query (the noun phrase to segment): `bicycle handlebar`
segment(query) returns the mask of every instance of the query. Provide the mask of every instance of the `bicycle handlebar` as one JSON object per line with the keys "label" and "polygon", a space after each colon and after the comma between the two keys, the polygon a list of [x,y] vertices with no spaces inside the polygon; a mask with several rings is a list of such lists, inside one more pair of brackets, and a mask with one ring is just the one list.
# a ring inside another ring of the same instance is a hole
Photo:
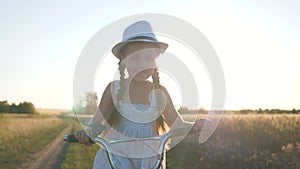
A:
{"label": "bicycle handlebar", "polygon": [[[174,129],[168,132],[169,134],[170,132],[170,137],[173,136],[180,136],[185,135],[187,131],[190,128],[188,127],[183,127],[185,128],[180,128]],[[64,135],[64,140],[65,142],[74,143],[79,143],[79,142],[76,138],[74,134],[67,134],[69,135]],[[90,143],[95,143],[90,137],[89,139]],[[168,133],[164,134],[167,135],[167,134]],[[140,137],[139,139],[141,139]]]}
{"label": "bicycle handlebar", "polygon": [[[113,169],[117,169],[116,165],[115,164],[115,160],[112,151],[111,144],[126,142],[134,141],[139,140],[137,141],[156,140],[161,140],[158,153],[159,157],[154,165],[152,169],[156,169],[160,167],[162,161],[164,156],[164,149],[167,142],[171,137],[181,136],[185,135],[190,131],[191,127],[182,127],[184,128],[179,128],[170,130],[170,131],[163,135],[159,135],[150,137],[142,138],[136,138],[128,137],[127,139],[119,140],[109,140],[104,138],[98,137],[96,137],[93,141],[90,137],[90,143],[94,143],[96,142],[101,144],[106,150],[107,155],[111,166]],[[65,135],[64,137],[64,141],[72,143],[77,143],[79,142],[73,134],[69,134],[71,135]],[[97,124],[96,127],[98,131],[99,129],[99,135],[103,130],[107,129],[105,126]],[[211,122],[211,119],[207,121]]]}
{"label": "bicycle handlebar", "polygon": [[[155,136],[143,138],[130,138],[122,140],[108,140],[100,137],[96,137],[94,142],[90,137],[90,143],[95,143],[95,142],[99,143],[107,150],[106,153],[108,157],[109,161],[110,164],[113,169],[117,169],[116,165],[115,164],[115,159],[112,152],[111,145],[112,144],[123,142],[128,142],[137,140],[141,141],[152,140],[161,140],[159,147],[159,152],[158,150],[159,157],[154,165],[152,169],[156,169],[160,167],[161,163],[162,160],[163,162],[164,153],[164,149],[166,144],[170,137],[172,137],[184,135],[189,131],[190,127],[186,127],[184,128],[180,128],[171,130],[165,134],[160,136]],[[69,134],[71,135],[65,135],[64,137],[64,141],[72,143],[79,143],[74,134]]]}

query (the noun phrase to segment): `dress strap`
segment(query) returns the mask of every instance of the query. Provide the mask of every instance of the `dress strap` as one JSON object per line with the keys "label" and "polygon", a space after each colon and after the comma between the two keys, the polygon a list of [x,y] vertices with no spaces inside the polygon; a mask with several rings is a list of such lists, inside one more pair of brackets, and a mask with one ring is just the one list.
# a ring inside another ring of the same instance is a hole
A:
{"label": "dress strap", "polygon": [[114,95],[117,95],[118,91],[120,87],[120,80],[117,80],[112,83],[114,83],[113,88],[114,86],[114,90],[112,91],[114,91]]}
{"label": "dress strap", "polygon": [[117,101],[117,96],[116,98],[120,85],[120,80],[115,80],[117,81],[113,81],[111,87],[112,87],[111,91],[112,95],[112,98],[116,106],[119,105],[119,101]]}
{"label": "dress strap", "polygon": [[151,94],[152,92],[151,99],[151,103],[150,104],[155,107],[157,106],[157,101],[156,94],[156,90],[152,90]]}

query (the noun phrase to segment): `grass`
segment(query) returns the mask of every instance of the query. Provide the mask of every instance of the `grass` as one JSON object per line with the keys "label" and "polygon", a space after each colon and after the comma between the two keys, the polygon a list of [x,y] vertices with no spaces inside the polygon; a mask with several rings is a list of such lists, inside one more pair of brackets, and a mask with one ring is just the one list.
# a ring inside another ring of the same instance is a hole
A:
{"label": "grass", "polygon": [[[200,145],[197,141],[186,138],[179,144],[167,152],[167,168],[178,169],[194,169],[198,168],[207,169],[261,169],[265,168],[276,169],[296,169],[300,168],[300,115],[224,115],[221,120],[216,130],[209,140]],[[0,114],[0,163],[2,168],[14,168],[14,166],[22,164],[26,158],[29,158],[31,154],[42,149],[55,138],[62,129],[68,125],[66,121],[71,122],[74,126],[73,133],[81,128],[76,117],[70,116],[65,116],[61,118],[57,115],[53,116],[48,114],[38,115],[22,115]],[[73,168],[92,169],[94,157],[99,148],[97,145],[89,146],[73,143],[68,146],[69,147],[62,162],[61,169],[67,169]]]}
{"label": "grass", "polygon": [[0,142],[0,161],[1,167],[6,168],[15,168],[15,166],[19,166],[24,163],[26,159],[31,157],[32,154],[37,152],[41,150],[55,138],[61,130],[68,125],[60,118],[56,116],[46,115],[31,115],[9,114],[0,114],[0,135],[1,133]]}
{"label": "grass", "polygon": [[[74,143],[70,143],[67,151],[61,165],[61,169],[72,169],[76,168],[85,169],[91,169],[93,166],[94,157],[96,154],[99,148],[99,146],[95,145],[91,146],[87,146],[82,144]],[[78,130],[82,129],[76,117],[68,116],[67,115],[66,119],[73,124],[73,133],[74,133]]]}
{"label": "grass", "polygon": [[[284,169],[296,169],[300,168],[300,115],[282,115],[224,115],[221,120],[218,127],[209,140],[202,144],[200,144],[195,140],[187,138],[167,152],[167,168],[178,169],[196,169],[200,168],[205,169],[255,169],[259,168]],[[62,166],[63,169],[78,168],[91,169],[92,167],[94,156],[99,147],[97,146],[88,147],[80,144],[71,144]],[[81,128],[75,118],[73,122],[77,125],[77,129]],[[190,120],[191,117],[184,117]]]}
{"label": "grass", "polygon": [[168,167],[173,168],[186,168],[191,169],[196,168],[211,169],[261,169],[265,168],[280,169],[296,169],[300,168],[300,115],[286,115],[224,115],[217,129],[209,140],[203,144],[199,144],[195,141],[185,140],[167,153],[168,157]]}

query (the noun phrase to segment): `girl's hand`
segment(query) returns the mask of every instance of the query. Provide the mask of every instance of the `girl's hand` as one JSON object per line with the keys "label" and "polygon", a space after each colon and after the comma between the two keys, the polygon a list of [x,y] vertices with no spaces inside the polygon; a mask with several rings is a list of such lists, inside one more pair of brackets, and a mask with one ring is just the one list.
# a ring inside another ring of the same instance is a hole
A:
{"label": "girl's hand", "polygon": [[194,134],[193,135],[199,136],[202,129],[205,123],[211,123],[211,120],[207,119],[200,119],[196,120],[190,132],[190,134]]}
{"label": "girl's hand", "polygon": [[90,137],[86,134],[85,130],[80,130],[75,134],[75,138],[79,141],[77,142],[90,146],[94,144],[92,142],[91,144]]}

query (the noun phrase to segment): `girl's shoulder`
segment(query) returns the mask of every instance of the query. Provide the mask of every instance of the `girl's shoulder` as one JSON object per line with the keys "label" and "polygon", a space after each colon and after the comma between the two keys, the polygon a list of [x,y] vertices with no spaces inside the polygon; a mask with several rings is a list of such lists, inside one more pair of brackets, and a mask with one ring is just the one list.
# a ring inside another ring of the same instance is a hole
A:
{"label": "girl's shoulder", "polygon": [[120,81],[120,80],[114,80],[110,82],[109,85],[114,85],[121,82]]}
{"label": "girl's shoulder", "polygon": [[108,87],[112,87],[120,84],[120,80],[115,80],[111,81],[108,85]]}
{"label": "girl's shoulder", "polygon": [[111,81],[108,85],[109,88],[113,91],[117,89],[118,89],[118,88],[120,85],[120,80],[113,80],[115,81]]}
{"label": "girl's shoulder", "polygon": [[109,82],[107,86],[106,85],[106,90],[110,89],[114,86],[119,83],[119,80],[115,80],[110,82]]}

